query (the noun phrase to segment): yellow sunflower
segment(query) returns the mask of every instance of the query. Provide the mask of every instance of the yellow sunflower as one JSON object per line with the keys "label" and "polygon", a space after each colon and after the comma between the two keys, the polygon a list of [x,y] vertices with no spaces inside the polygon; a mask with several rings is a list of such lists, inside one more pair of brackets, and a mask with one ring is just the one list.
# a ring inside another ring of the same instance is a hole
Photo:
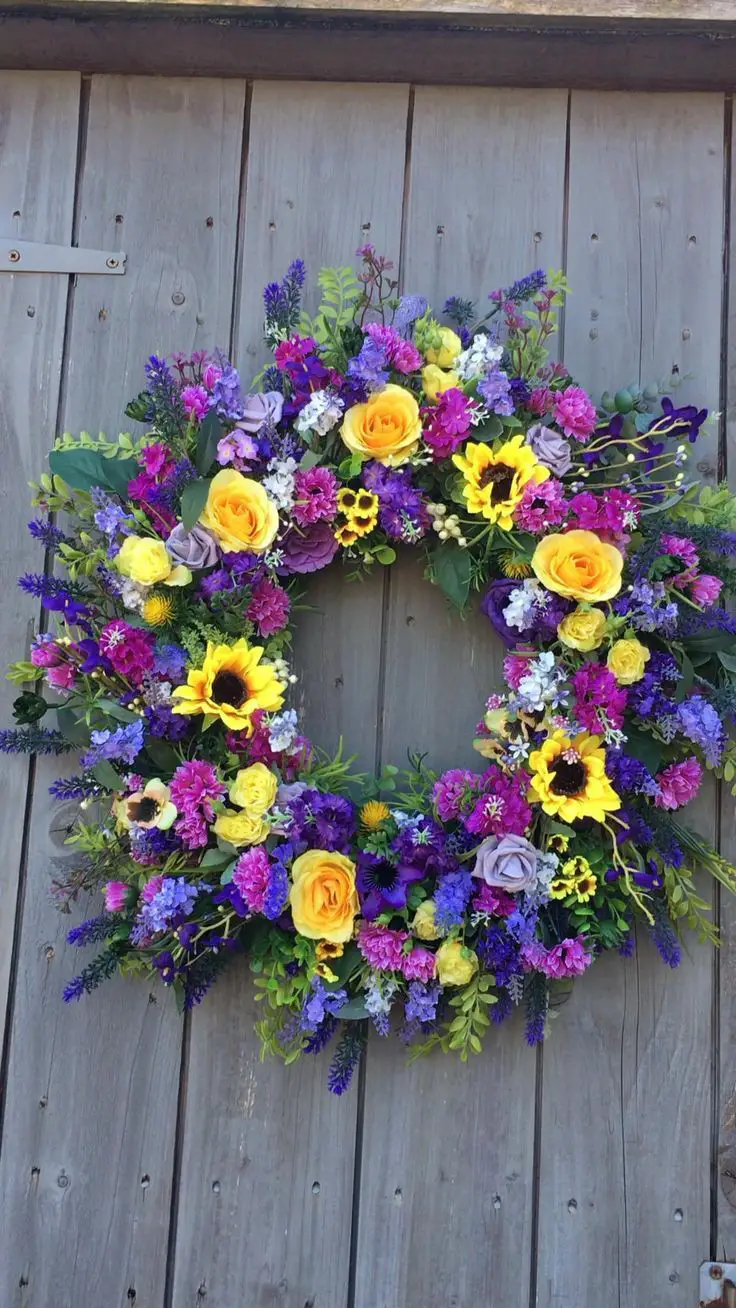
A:
{"label": "yellow sunflower", "polygon": [[453,454],[453,462],[463,473],[465,480],[463,494],[470,512],[480,514],[506,531],[513,527],[513,513],[521,501],[525,487],[531,481],[538,484],[548,479],[550,471],[538,462],[530,446],[525,443],[524,434],[518,434],[495,451],[488,444],[468,442],[462,454]]}
{"label": "yellow sunflower", "polygon": [[270,711],[280,708],[284,702],[284,683],[280,681],[271,665],[261,665],[263,647],[250,647],[244,638],[231,645],[216,645],[209,642],[202,668],[189,670],[187,684],[176,688],[171,697],[178,700],[172,711],[181,714],[207,714],[219,718],[227,728],[252,734],[252,715],[258,709]]}
{"label": "yellow sunflower", "polygon": [[605,772],[605,753],[601,746],[601,738],[583,732],[571,739],[560,729],[547,737],[540,748],[532,753],[529,761],[533,779],[528,793],[530,801],[540,803],[544,812],[567,823],[584,818],[590,818],[603,823],[607,813],[619,810],[621,802]]}

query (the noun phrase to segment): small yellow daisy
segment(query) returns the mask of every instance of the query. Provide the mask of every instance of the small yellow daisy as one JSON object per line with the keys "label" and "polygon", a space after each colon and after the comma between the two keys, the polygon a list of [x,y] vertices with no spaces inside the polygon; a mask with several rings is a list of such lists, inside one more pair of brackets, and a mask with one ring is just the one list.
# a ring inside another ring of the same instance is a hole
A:
{"label": "small yellow daisy", "polygon": [[142,613],[145,622],[154,627],[168,624],[172,620],[175,609],[174,603],[170,596],[154,593],[147,598],[144,603]]}
{"label": "small yellow daisy", "polygon": [[390,817],[390,811],[387,805],[383,802],[374,800],[366,803],[360,810],[360,817],[361,825],[370,830],[374,831],[379,829]]}

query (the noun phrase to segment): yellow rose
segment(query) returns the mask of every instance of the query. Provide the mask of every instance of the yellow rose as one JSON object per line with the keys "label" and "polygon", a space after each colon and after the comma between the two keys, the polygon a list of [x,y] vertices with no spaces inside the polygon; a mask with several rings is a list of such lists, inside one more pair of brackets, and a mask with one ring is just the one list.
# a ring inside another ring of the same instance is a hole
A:
{"label": "yellow rose", "polygon": [[606,625],[606,615],[599,609],[586,609],[578,607],[575,611],[567,615],[557,627],[558,638],[566,647],[582,652],[591,652],[599,647],[605,633]]}
{"label": "yellow rose", "polygon": [[126,537],[115,559],[115,565],[120,573],[141,585],[150,586],[166,580],[172,571],[172,563],[163,541],[154,538],[131,535]]}
{"label": "yellow rose", "polygon": [[606,665],[620,685],[629,685],[638,681],[643,677],[646,664],[650,657],[650,650],[636,639],[620,639],[614,643],[609,652]]}
{"label": "yellow rose", "polygon": [[422,429],[417,401],[409,391],[395,384],[388,384],[381,390],[372,394],[366,403],[355,405],[346,412],[341,432],[342,440],[350,451],[362,459],[371,459],[388,466],[397,466],[405,462],[417,449]]}
{"label": "yellow rose", "polygon": [[214,833],[223,840],[236,847],[244,845],[256,845],[264,842],[269,834],[270,828],[261,815],[252,815],[244,810],[238,813],[226,812],[219,814],[214,825]]}
{"label": "yellow rose", "polygon": [[199,521],[214,534],[223,552],[251,551],[257,553],[264,553],[275,538],[279,526],[278,512],[274,503],[270,500],[261,484],[244,476],[234,469],[222,469],[211,481],[206,504]]}
{"label": "yellow rose", "polygon": [[478,968],[478,959],[476,954],[458,939],[447,940],[439,947],[436,956],[437,975],[441,985],[465,985],[472,980]]}
{"label": "yellow rose", "polygon": [[428,364],[422,371],[422,383],[426,399],[431,403],[436,402],[440,394],[449,389],[460,385],[460,379],[454,371],[444,371],[438,366],[434,364]]}
{"label": "yellow rose", "polygon": [[229,796],[232,803],[245,810],[253,817],[260,817],[270,809],[274,802],[278,786],[277,778],[271,770],[262,763],[258,762],[238,771],[229,791]]}
{"label": "yellow rose", "polygon": [[542,539],[537,545],[531,562],[534,573],[546,588],[562,596],[593,603],[613,598],[620,591],[623,560],[621,552],[614,546],[603,541],[592,531],[576,529],[563,534],[554,534]]}
{"label": "yellow rose", "polygon": [[411,926],[413,932],[420,940],[429,941],[439,939],[442,933],[435,924],[436,905],[432,899],[428,899],[421,902],[416,910]]}
{"label": "yellow rose", "polygon": [[352,935],[354,918],[359,908],[355,880],[355,864],[348,858],[338,853],[314,849],[299,856],[293,863],[290,902],[293,920],[297,931],[306,938],[345,943]]}
{"label": "yellow rose", "polygon": [[425,351],[427,363],[437,365],[441,368],[450,368],[462,350],[462,343],[459,337],[450,328],[442,327],[440,333],[442,343],[439,348],[430,348]]}

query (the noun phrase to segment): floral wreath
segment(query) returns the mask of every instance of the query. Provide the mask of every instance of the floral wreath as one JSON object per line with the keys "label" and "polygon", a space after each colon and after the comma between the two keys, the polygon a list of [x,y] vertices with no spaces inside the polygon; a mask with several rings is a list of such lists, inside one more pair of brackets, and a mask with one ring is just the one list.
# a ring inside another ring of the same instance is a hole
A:
{"label": "floral wreath", "polygon": [[[19,585],[57,619],[8,675],[21,685],[44,683],[56,698],[26,688],[14,704],[16,727],[0,733],[2,750],[54,754],[81,749],[78,772],[55,780],[51,794],[82,805],[53,888],[62,910],[88,891],[103,890],[104,908],[68,932],[69,944],[98,948],[63,994],[74,1001],[116,972],[159,976],[186,1011],[199,1002],[235,953],[247,954],[264,1015],[257,1028],[265,1049],[291,1060],[333,1045],[328,1085],[339,1094],[348,1086],[371,1024],[384,1036],[393,1025],[413,1051],[479,1052],[486,1028],[523,1006],[529,1045],[544,1038],[553,988],[583,973],[605,949],[632,954],[637,923],[649,931],[665,963],[677,966],[682,927],[717,938],[692,876],[700,867],[734,891],[736,871],[678,817],[709,771],[733,780],[736,749],[728,734],[736,716],[736,619],[721,603],[734,584],[736,502],[727,491],[687,482],[686,457],[708,414],[666,397],[673,385],[626,388],[596,404],[547,350],[567,288],[563,276],[538,271],[490,295],[483,317],[470,300],[448,299],[442,326],[421,297],[398,295],[390,263],[365,246],[359,275],[346,267],[321,271],[322,305],[312,319],[300,308],[305,271],[300,260],[265,291],[265,335],[274,359],[245,395],[236,369],[222,354],[148,360],[146,389],[125,410],[144,436],[59,438],[33,500],[44,511],[29,530],[65,570],[26,574]],[[288,705],[290,613],[302,579],[343,555],[353,575],[394,562],[398,542],[423,550],[429,576],[461,610],[480,592],[482,609],[506,646],[505,693],[490,696],[474,744],[484,763],[435,775],[419,754],[371,779],[307,741]]]}

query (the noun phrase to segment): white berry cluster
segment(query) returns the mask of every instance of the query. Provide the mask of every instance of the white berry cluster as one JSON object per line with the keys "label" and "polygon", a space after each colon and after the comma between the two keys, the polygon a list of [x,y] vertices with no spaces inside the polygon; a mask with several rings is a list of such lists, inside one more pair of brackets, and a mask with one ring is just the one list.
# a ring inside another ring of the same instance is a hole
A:
{"label": "white berry cluster", "polygon": [[459,547],[463,548],[467,546],[467,540],[462,534],[459,523],[459,517],[455,514],[448,514],[447,506],[441,503],[427,503],[426,507],[432,517],[432,527],[437,533],[441,542],[450,539],[454,539]]}

